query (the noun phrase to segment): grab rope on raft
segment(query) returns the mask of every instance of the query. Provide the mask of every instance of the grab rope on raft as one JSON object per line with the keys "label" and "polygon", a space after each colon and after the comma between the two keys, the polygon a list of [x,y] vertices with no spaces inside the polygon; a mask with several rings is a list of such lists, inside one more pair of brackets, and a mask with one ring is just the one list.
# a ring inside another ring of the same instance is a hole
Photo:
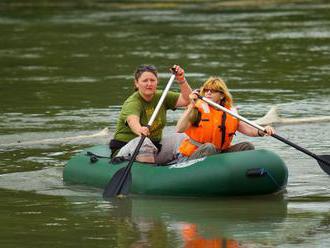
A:
{"label": "grab rope on raft", "polygon": [[248,177],[258,177],[265,176],[265,175],[269,177],[274,184],[278,187],[280,187],[279,183],[276,180],[269,171],[264,168],[255,168],[247,170],[246,175]]}

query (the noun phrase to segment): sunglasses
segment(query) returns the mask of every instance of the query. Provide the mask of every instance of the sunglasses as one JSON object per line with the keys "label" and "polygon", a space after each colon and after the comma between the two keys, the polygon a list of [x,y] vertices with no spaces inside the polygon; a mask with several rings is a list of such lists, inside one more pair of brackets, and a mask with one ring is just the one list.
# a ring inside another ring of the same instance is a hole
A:
{"label": "sunglasses", "polygon": [[220,90],[208,89],[207,90],[206,88],[202,90],[206,93],[209,92],[213,94],[213,93],[217,93],[224,94],[224,92]]}

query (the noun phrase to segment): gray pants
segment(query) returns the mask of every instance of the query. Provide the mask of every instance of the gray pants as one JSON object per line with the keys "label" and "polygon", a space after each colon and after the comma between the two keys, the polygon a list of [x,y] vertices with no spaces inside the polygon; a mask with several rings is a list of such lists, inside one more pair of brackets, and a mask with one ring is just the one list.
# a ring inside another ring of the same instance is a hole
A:
{"label": "gray pants", "polygon": [[162,138],[161,142],[162,146],[161,150],[157,155],[156,153],[155,161],[156,163],[163,164],[167,163],[175,159],[177,154],[177,151],[181,143],[186,137],[186,135],[182,133],[175,133],[173,134],[172,134]]}
{"label": "gray pants", "polygon": [[241,142],[236,144],[232,146],[231,146],[227,149],[222,151],[222,153],[233,152],[245,151],[250,150],[254,150],[255,148],[253,144],[249,142]]}
{"label": "gray pants", "polygon": [[[190,159],[195,159],[211,155],[219,153],[219,152],[213,144],[209,143],[206,143],[202,145],[187,159],[192,160]],[[242,142],[234,145],[225,150],[221,151],[221,153],[237,152],[242,151],[250,150],[254,150],[255,148],[253,144],[249,142]]]}
{"label": "gray pants", "polygon": [[[162,138],[160,144],[162,145],[160,153],[158,150],[149,138],[145,138],[145,139],[139,151],[137,158],[142,157],[146,158],[147,157],[153,157],[156,164],[157,163],[164,164],[169,162],[175,159],[177,152],[178,148],[182,141],[185,137],[185,135],[181,133],[175,133]],[[132,156],[141,138],[137,137],[130,141],[123,147],[119,151],[116,157],[123,156],[128,157]]]}

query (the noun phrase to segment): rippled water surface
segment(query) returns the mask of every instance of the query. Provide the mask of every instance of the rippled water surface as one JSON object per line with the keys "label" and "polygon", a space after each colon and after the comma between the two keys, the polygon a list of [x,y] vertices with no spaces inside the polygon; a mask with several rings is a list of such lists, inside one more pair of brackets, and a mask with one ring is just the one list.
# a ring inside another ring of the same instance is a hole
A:
{"label": "rippled water surface", "polygon": [[[252,120],[263,117],[273,106],[277,107],[278,118],[273,114],[271,119],[280,135],[317,154],[329,154],[330,150],[330,59],[330,5],[325,1],[302,1],[298,4],[275,1],[258,5],[252,1],[191,2],[154,1],[148,4],[138,1],[111,2],[93,1],[9,1],[5,0],[0,5],[0,195],[0,247],[71,246],[96,247],[190,247],[194,240],[203,240],[204,245],[212,243],[217,247],[226,242],[228,247],[330,247],[330,177],[320,169],[316,160],[273,138],[248,138],[237,134],[236,141],[249,140],[259,148],[268,148],[282,157],[289,169],[289,179],[286,192],[277,196],[216,198],[191,198],[130,197],[122,200],[103,201],[101,190],[62,184],[62,172],[66,162],[73,154],[88,146],[107,143],[113,133],[122,102],[132,93],[132,74],[136,66],[142,63],[154,63],[160,71],[160,88],[164,87],[169,78],[168,68],[175,63],[183,66],[191,86],[196,88],[210,75],[221,76],[227,82],[241,115]],[[182,110],[168,113],[168,124],[164,134],[172,133]],[[175,84],[173,90],[179,89]]]}

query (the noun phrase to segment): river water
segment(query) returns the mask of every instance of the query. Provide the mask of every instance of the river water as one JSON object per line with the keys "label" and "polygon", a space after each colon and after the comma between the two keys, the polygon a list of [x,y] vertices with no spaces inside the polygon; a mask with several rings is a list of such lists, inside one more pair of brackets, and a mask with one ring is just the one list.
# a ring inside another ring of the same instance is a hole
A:
{"label": "river water", "polygon": [[[330,4],[325,1],[300,1],[296,4],[273,0],[258,6],[254,1],[195,2],[183,1],[157,1],[147,4],[140,1],[119,2],[93,1],[5,1],[0,2],[0,123],[0,247],[73,247],[187,247],[208,247],[259,247],[330,247],[330,177],[320,169],[316,160],[273,138],[248,138],[237,134],[236,141],[249,140],[259,148],[266,148],[275,152],[286,162],[289,172],[287,191],[282,194],[259,197],[207,198],[180,198],[134,197],[109,202],[102,200],[102,190],[62,184],[62,172],[66,162],[73,154],[88,146],[107,143],[113,132],[121,104],[132,91],[132,74],[136,66],[143,63],[154,63],[160,71],[160,88],[164,87],[170,76],[168,72],[171,65],[181,64],[191,85],[195,89],[210,75],[221,76],[227,83],[242,116],[254,120],[262,117],[273,107],[277,107],[279,118],[272,114],[269,118],[280,135],[317,154],[329,154],[330,106]],[[174,126],[183,110],[168,113],[168,124],[164,134],[174,133]]]}

